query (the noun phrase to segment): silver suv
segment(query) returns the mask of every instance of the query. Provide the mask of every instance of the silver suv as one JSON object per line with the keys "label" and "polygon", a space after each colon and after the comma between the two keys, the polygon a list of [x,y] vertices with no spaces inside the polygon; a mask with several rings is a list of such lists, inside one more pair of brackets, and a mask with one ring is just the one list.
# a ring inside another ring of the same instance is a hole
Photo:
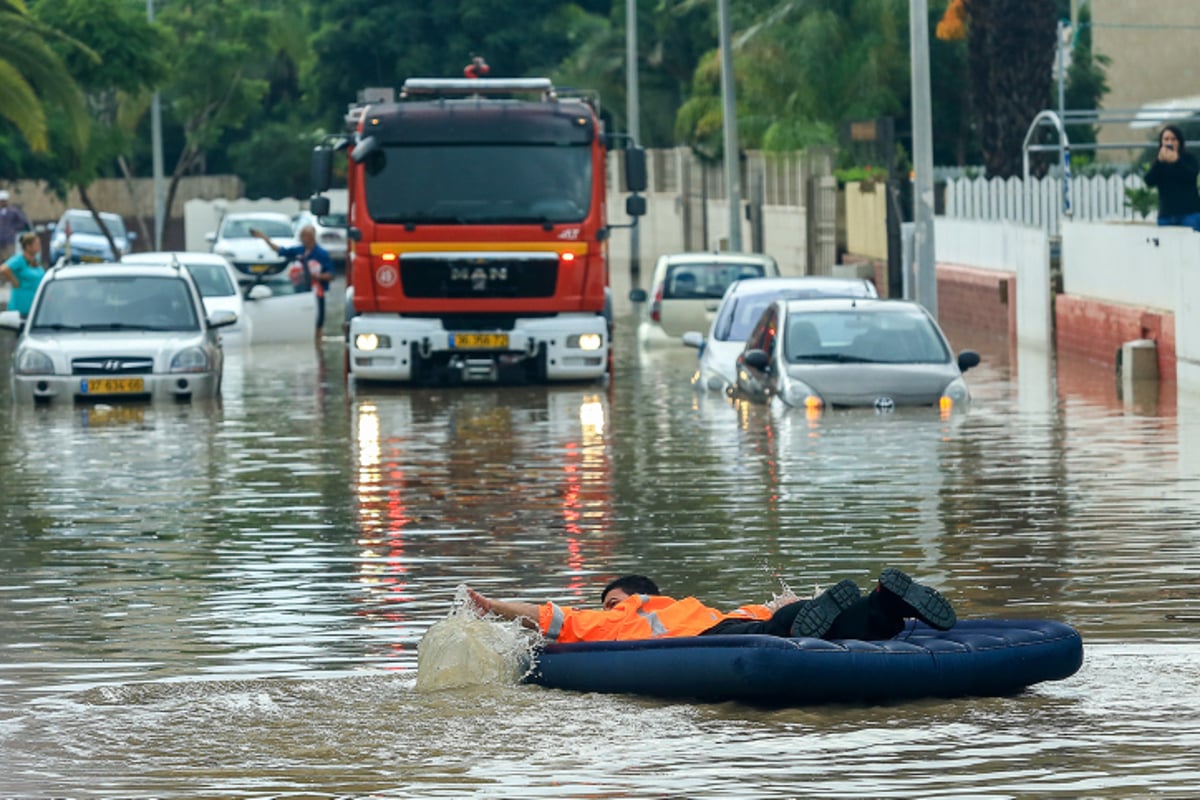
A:
{"label": "silver suv", "polygon": [[0,312],[0,326],[21,332],[11,360],[14,397],[19,401],[36,402],[171,398],[182,400],[218,395],[224,359],[217,329],[235,324],[237,318],[234,312],[218,311],[207,318],[201,296],[187,270],[181,267],[108,264],[56,266],[43,277],[26,321],[15,312]]}

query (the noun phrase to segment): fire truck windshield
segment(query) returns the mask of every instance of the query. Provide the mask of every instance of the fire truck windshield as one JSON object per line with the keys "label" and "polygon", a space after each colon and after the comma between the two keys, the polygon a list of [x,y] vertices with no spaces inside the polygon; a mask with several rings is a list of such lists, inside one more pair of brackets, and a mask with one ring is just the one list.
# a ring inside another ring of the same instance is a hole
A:
{"label": "fire truck windshield", "polygon": [[364,163],[367,211],[374,221],[386,223],[442,224],[537,224],[582,222],[590,211],[592,188],[592,150],[586,145],[513,144],[463,144],[407,144],[385,145],[370,153]]}

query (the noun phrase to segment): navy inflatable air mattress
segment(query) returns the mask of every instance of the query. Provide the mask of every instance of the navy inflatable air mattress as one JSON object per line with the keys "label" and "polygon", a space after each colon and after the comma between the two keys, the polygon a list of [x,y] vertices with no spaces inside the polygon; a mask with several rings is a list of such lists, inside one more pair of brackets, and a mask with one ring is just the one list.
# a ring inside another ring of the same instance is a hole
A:
{"label": "navy inflatable air mattress", "polygon": [[1077,672],[1082,662],[1082,641],[1077,631],[1063,623],[1038,620],[962,620],[950,631],[939,631],[914,622],[895,638],[884,641],[790,639],[768,636],[712,636],[629,641],[545,645],[525,681],[556,689],[776,705],[792,705],[831,702],[882,702],[912,698],[1010,695],[1038,682],[1063,679]]}

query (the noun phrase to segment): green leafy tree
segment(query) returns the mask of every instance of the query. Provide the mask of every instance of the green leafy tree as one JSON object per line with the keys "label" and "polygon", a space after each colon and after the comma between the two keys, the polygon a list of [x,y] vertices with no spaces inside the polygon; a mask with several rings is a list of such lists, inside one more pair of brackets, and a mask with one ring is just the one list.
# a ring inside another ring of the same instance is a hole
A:
{"label": "green leafy tree", "polygon": [[[47,107],[56,108],[69,115],[74,123],[82,123],[85,118],[78,90],[60,55],[51,44],[70,45],[73,53],[87,54],[86,49],[30,14],[24,0],[0,0],[0,119],[11,125],[31,152],[44,153],[49,147]],[[16,173],[21,150],[19,144],[0,131],[0,147],[9,163],[4,170],[10,174]]]}
{"label": "green leafy tree", "polygon": [[163,88],[165,108],[171,120],[181,131],[181,142],[167,189],[165,213],[169,218],[180,180],[187,174],[204,171],[204,161],[227,129],[241,126],[262,103],[270,84],[263,74],[272,54],[261,46],[264,36],[270,28],[270,16],[257,7],[230,0],[193,0],[168,5],[157,18],[170,33],[172,61],[169,76]]}
{"label": "green leafy tree", "polygon": [[[67,36],[54,45],[83,94],[87,113],[85,121],[61,114],[51,117],[53,148],[48,156],[50,184],[62,195],[68,186],[76,189],[112,245],[111,238],[87,192],[94,179],[112,170],[116,159],[130,150],[130,137],[138,115],[144,111],[149,90],[164,75],[164,37],[137,6],[123,0],[43,0],[34,6],[33,13],[47,26]],[[82,42],[86,51],[71,42]]]}
{"label": "green leafy tree", "polygon": [[[1092,45],[1092,29],[1090,6],[1082,5],[1078,12],[1070,67],[1067,72],[1064,99],[1067,110],[1094,110],[1100,108],[1101,101],[1109,89],[1104,68],[1112,61],[1106,55],[1094,53]],[[1068,131],[1072,143],[1095,143],[1098,132],[1098,125],[1074,125]]]}

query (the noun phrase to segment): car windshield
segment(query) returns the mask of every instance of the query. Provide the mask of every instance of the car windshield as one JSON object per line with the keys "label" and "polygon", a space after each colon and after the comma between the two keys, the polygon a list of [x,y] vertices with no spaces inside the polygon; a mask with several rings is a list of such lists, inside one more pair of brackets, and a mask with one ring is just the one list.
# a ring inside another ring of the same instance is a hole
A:
{"label": "car windshield", "polygon": [[826,297],[871,297],[867,283],[849,282],[845,286],[816,285],[781,289],[777,287],[758,292],[739,292],[725,301],[721,307],[714,328],[714,338],[721,341],[745,341],[768,305],[776,299],[804,299]]}
{"label": "car windshield", "polygon": [[237,289],[224,266],[215,264],[186,264],[186,268],[196,284],[203,297],[223,297],[232,296],[237,293]]}
{"label": "car windshield", "polygon": [[592,172],[591,151],[587,144],[549,145],[481,144],[417,144],[384,146],[370,155],[365,165],[367,205],[372,218],[379,222],[402,222],[443,224],[580,222],[587,216],[591,203]]}
{"label": "car windshield", "polygon": [[789,312],[784,340],[784,355],[789,362],[922,363],[944,363],[950,359],[950,354],[942,338],[929,318],[918,312],[903,310],[892,312],[863,312],[850,309],[839,311]]}
{"label": "car windshield", "polygon": [[[72,213],[64,216],[59,226],[65,233],[69,225],[70,234],[81,234],[104,235],[94,217],[89,213]],[[124,239],[126,234],[123,222],[118,216],[103,213],[102,218],[111,236],[115,239]]]}
{"label": "car windshield", "polygon": [[187,282],[180,277],[158,276],[88,276],[48,281],[43,287],[30,321],[30,331],[97,330],[194,331],[199,329],[200,323]]}
{"label": "car windshield", "polygon": [[290,238],[294,235],[289,222],[273,219],[249,218],[227,219],[221,229],[220,238],[226,239],[247,238],[252,237],[251,230],[259,230],[272,238]]}
{"label": "car windshield", "polygon": [[762,264],[747,263],[692,262],[672,265],[668,269],[665,277],[662,296],[662,300],[681,299],[721,299],[730,284],[737,280],[764,277],[764,268]]}

